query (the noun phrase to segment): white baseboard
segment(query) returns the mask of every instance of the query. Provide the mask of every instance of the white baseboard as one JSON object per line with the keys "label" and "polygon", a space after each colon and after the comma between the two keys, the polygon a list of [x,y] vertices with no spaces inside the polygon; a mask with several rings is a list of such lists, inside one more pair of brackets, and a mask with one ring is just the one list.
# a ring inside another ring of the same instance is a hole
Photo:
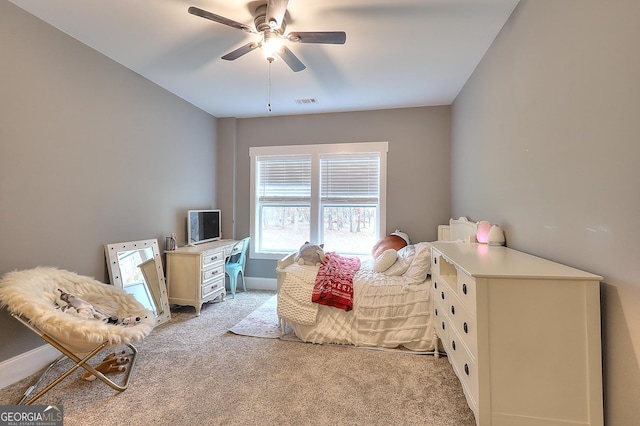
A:
{"label": "white baseboard", "polygon": [[247,281],[247,285],[246,285],[248,289],[261,290],[268,290],[277,291],[277,279],[275,278],[248,277],[246,276]]}
{"label": "white baseboard", "polygon": [[50,345],[44,345],[4,361],[0,362],[0,389],[4,388],[25,378],[41,370],[48,365],[60,355],[60,352]]}

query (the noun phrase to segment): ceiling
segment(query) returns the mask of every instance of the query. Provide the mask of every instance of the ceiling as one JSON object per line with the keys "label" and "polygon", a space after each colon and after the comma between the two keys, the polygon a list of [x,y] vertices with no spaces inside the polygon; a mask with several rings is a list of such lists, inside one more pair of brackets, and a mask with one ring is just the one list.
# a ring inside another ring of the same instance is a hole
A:
{"label": "ceiling", "polygon": [[[281,59],[270,65],[257,50],[232,61],[221,60],[221,56],[260,37],[187,13],[191,5],[253,27],[252,11],[260,1],[202,0],[10,0],[15,4],[78,40],[216,117],[252,117],[366,110],[451,104],[517,4],[517,0],[289,0],[286,31],[343,31],[347,33],[345,45],[286,43],[291,50],[308,68],[295,74]],[[269,100],[273,111],[268,111]]]}

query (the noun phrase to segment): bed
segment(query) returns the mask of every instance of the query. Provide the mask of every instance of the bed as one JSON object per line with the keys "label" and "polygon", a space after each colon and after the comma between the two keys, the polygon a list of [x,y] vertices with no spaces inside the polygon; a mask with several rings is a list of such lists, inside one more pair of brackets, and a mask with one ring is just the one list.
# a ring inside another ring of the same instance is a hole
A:
{"label": "bed", "polygon": [[[277,262],[278,282],[278,315],[281,334],[290,330],[302,341],[321,344],[338,344],[377,348],[404,348],[412,351],[433,352],[437,349],[437,339],[434,328],[430,273],[429,275],[431,247],[430,242],[418,242],[397,251],[397,261],[383,272],[375,272],[377,262],[372,259],[363,260],[360,267],[353,276],[353,306],[351,311],[315,303],[311,301],[318,266],[300,265],[294,262],[294,252]],[[468,241],[476,235],[477,223],[463,218],[449,220],[449,225],[439,225],[438,230],[438,241]]]}

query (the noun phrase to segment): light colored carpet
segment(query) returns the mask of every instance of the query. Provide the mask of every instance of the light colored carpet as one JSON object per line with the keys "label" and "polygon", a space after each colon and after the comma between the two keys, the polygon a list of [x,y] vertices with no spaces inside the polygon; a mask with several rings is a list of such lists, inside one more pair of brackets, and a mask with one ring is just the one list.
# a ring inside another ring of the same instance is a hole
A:
{"label": "light colored carpet", "polygon": [[274,295],[241,321],[230,329],[230,332],[240,335],[263,338],[279,338],[281,333],[278,326],[277,309],[277,296]]}
{"label": "light colored carpet", "polygon": [[[138,347],[140,354],[130,388],[119,394],[99,381],[89,382],[80,379],[81,372],[74,373],[40,399],[37,404],[63,404],[65,426],[95,424],[106,425],[153,425],[162,424],[185,425],[406,425],[475,426],[474,417],[467,405],[460,385],[447,359],[423,355],[411,356],[389,352],[357,350],[339,346],[304,344],[275,339],[244,337],[227,331],[273,296],[273,292],[250,291],[236,294],[236,298],[203,306],[201,317],[195,317],[193,307],[173,308],[171,321],[156,328]],[[34,377],[0,390],[0,404],[15,404]]]}

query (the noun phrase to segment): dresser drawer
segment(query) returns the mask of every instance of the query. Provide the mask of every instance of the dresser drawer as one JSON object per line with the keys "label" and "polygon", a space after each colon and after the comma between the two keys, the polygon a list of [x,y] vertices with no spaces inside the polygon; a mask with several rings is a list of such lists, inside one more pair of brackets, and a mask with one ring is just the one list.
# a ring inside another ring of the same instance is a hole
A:
{"label": "dresser drawer", "polygon": [[217,295],[224,291],[225,280],[224,282],[224,276],[223,279],[214,280],[207,283],[201,286],[201,299],[204,301],[209,298],[212,298],[213,295]]}
{"label": "dresser drawer", "polygon": [[443,341],[440,331],[444,329],[441,326],[441,322],[445,320],[448,321],[447,316],[447,303],[438,298],[434,298],[434,315],[436,323],[436,331]]}
{"label": "dresser drawer", "polygon": [[476,312],[476,283],[475,278],[472,277],[460,270],[458,270],[457,277],[457,285],[456,292],[460,299],[460,300],[475,318]]}
{"label": "dresser drawer", "polygon": [[434,284],[433,285],[433,293],[435,302],[448,303],[449,298],[449,294],[451,290],[444,280],[443,280],[438,276],[434,276],[433,279]]}
{"label": "dresser drawer", "polygon": [[465,395],[470,406],[475,413],[478,406],[478,371],[476,362],[469,353],[464,345],[460,343],[458,335],[451,330],[447,335],[448,340],[445,346],[449,360],[457,374],[465,391]]}
{"label": "dresser drawer", "polygon": [[448,296],[447,306],[444,308],[452,326],[458,334],[470,352],[474,360],[477,352],[477,334],[475,317],[467,310],[455,293],[451,292]]}
{"label": "dresser drawer", "polygon": [[432,276],[438,276],[440,280],[447,282],[451,286],[455,287],[456,281],[456,276],[457,272],[455,266],[446,259],[438,250],[432,249],[431,262],[431,272]]}
{"label": "dresser drawer", "polygon": [[201,282],[204,284],[212,280],[220,277],[224,277],[224,263],[220,262],[218,264],[213,266],[208,269],[201,271]]}
{"label": "dresser drawer", "polygon": [[215,263],[224,262],[224,250],[211,250],[201,253],[201,269],[206,269],[214,265]]}
{"label": "dresser drawer", "polygon": [[430,270],[432,275],[440,273],[439,268],[439,259],[442,255],[437,251],[432,248],[431,251],[431,263]]}
{"label": "dresser drawer", "polygon": [[436,320],[435,326],[437,334],[441,341],[447,354],[451,351],[450,346],[449,333],[451,326],[446,316],[440,314]]}

